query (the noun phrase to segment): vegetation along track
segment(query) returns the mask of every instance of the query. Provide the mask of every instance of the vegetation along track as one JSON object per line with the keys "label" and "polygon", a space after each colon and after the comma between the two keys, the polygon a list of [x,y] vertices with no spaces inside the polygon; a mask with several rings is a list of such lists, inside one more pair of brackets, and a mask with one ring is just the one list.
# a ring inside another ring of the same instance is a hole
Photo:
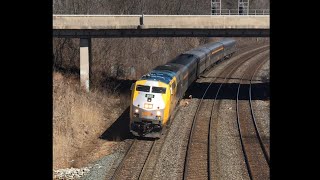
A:
{"label": "vegetation along track", "polygon": [[251,87],[252,79],[256,71],[269,59],[268,55],[261,60],[257,62],[247,69],[243,74],[239,83],[238,88],[236,102],[237,122],[241,145],[244,156],[245,162],[247,167],[248,173],[250,179],[269,179],[269,157],[263,144],[258,130],[256,126],[253,109],[251,103]]}
{"label": "vegetation along track", "polygon": [[[264,46],[256,49],[242,56],[239,60],[232,63],[225,68],[225,70],[217,77],[224,77],[223,81],[216,86],[211,85],[218,79],[216,78],[209,83],[197,107],[196,113],[193,119],[192,126],[190,131],[188,144],[187,147],[183,175],[183,179],[211,179],[211,165],[210,154],[213,152],[210,152],[211,142],[211,134],[212,134],[210,126],[211,126],[213,120],[212,115],[213,110],[216,99],[223,84],[229,76],[235,72],[242,64],[250,59],[254,56],[262,52],[267,50],[269,48]],[[215,99],[213,101],[209,99]],[[209,108],[212,111],[208,111]]]}

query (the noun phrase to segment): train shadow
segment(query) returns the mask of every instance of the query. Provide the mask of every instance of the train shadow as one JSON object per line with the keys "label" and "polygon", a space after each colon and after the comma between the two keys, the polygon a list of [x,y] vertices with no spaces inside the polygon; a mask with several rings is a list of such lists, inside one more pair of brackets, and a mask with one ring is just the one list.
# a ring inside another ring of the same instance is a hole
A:
{"label": "train shadow", "polygon": [[130,133],[129,128],[129,115],[130,111],[128,106],[125,110],[111,126],[99,137],[101,139],[111,141],[122,141],[126,139],[132,139],[135,137]]}
{"label": "train shadow", "polygon": [[130,107],[127,107],[125,110],[113,124],[99,137],[101,139],[110,141],[114,141],[118,142],[123,141],[127,139],[136,139],[141,140],[152,141],[156,140],[154,138],[142,137],[137,137],[133,136],[130,132],[129,125],[130,120],[129,119]]}
{"label": "train shadow", "polygon": [[116,142],[122,141],[128,139],[134,139],[135,137],[130,133],[129,126],[130,117],[129,116],[130,111],[129,107],[130,103],[131,92],[130,88],[132,83],[133,83],[137,80],[128,80],[112,78],[107,78],[103,83],[107,85],[102,87],[105,89],[107,89],[113,93],[118,93],[119,95],[120,101],[119,106],[124,110],[120,116],[117,119],[99,138],[104,140],[111,141],[118,141]]}
{"label": "train shadow", "polygon": [[[263,82],[253,81],[255,82],[251,85],[252,89],[252,95],[251,99],[254,100],[269,100],[270,98],[270,83],[268,82]],[[229,100],[236,100],[239,83],[222,83],[222,87],[221,88],[217,97],[218,100],[228,99]],[[205,91],[209,84],[209,83],[206,82],[202,83],[194,82],[194,83],[190,85],[189,89],[186,92],[184,98],[189,98],[189,97],[201,99]],[[249,90],[250,85],[248,84],[242,84],[240,87],[239,100],[249,100],[248,90]],[[212,83],[210,90],[211,91],[215,93],[207,93],[209,94],[203,98],[206,99],[215,99],[215,95],[221,84],[221,83]]]}

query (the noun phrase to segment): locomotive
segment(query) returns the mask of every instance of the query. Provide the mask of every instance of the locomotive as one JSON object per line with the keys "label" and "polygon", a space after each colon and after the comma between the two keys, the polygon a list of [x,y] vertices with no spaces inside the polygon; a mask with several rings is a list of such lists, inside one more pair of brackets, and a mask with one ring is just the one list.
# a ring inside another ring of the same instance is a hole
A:
{"label": "locomotive", "polygon": [[167,125],[173,111],[179,101],[184,95],[190,84],[200,77],[203,72],[211,67],[216,62],[230,57],[236,52],[236,43],[234,39],[227,38],[219,41],[206,44],[183,53],[167,63],[163,65],[158,66],[131,85],[130,117],[130,132],[135,136],[156,138],[160,138],[162,129]]}

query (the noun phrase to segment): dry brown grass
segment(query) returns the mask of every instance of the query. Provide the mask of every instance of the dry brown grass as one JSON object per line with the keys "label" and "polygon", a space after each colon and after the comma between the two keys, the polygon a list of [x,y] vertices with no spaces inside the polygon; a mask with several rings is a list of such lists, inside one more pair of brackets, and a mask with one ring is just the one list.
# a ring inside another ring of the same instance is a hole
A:
{"label": "dry brown grass", "polygon": [[[86,93],[79,91],[79,78],[66,77],[56,72],[53,75],[53,168],[56,169],[82,166],[92,160],[88,155],[100,145],[101,145],[101,141],[104,143],[109,143],[102,140],[99,141],[99,136],[117,119],[121,111],[119,107],[119,97],[112,95],[96,91],[97,92]],[[105,150],[104,155],[109,153]],[[100,156],[94,155],[96,159]],[[110,141],[109,145],[112,144]]]}

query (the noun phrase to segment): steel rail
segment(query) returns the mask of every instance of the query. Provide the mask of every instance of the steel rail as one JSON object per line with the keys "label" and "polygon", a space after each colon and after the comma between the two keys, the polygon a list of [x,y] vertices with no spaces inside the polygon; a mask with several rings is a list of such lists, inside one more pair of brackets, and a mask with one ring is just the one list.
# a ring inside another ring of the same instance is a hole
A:
{"label": "steel rail", "polygon": [[[239,82],[238,88],[237,90],[236,107],[237,120],[237,124],[240,140],[242,150],[244,157],[245,162],[247,169],[249,177],[251,180],[253,179],[252,170],[248,159],[248,155],[246,150],[243,136],[243,132],[241,130],[241,124],[239,118],[240,120],[239,109],[239,98],[241,82],[244,78],[243,78],[246,74],[246,72],[244,72]],[[255,71],[257,70],[256,68]]]}
{"label": "steel rail", "polygon": [[249,93],[249,101],[252,119],[253,121],[255,130],[258,137],[259,142],[261,147],[266,160],[269,166],[270,166],[270,159],[265,147],[265,146],[262,141],[262,139],[260,135],[262,133],[260,133],[258,128],[257,127],[256,119],[254,113],[252,103],[252,80],[256,73],[258,69],[260,69],[263,64],[267,61],[267,59],[263,61],[264,62],[260,64],[254,72],[250,80]]}

